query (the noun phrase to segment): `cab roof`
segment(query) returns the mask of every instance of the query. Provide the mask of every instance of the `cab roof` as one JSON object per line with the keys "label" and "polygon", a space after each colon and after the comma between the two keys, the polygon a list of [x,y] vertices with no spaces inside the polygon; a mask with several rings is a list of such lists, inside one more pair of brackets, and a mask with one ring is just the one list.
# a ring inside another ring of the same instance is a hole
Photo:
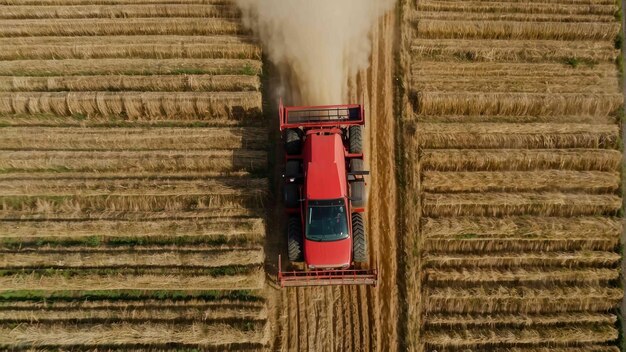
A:
{"label": "cab roof", "polygon": [[345,159],[343,142],[339,134],[322,135],[312,134],[305,140],[304,153],[304,159],[306,167],[306,191],[307,199],[335,199],[347,196],[347,184]]}

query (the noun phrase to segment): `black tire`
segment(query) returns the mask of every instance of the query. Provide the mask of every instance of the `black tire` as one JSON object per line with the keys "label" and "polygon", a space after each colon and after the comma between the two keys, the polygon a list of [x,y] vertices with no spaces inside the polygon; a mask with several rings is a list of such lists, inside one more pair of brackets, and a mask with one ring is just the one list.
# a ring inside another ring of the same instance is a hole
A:
{"label": "black tire", "polygon": [[300,219],[297,217],[289,217],[287,226],[288,246],[288,257],[291,262],[299,262],[303,261],[302,230]]}
{"label": "black tire", "polygon": [[290,160],[286,162],[285,172],[285,176],[288,177],[294,177],[300,174],[300,161],[298,160]]}
{"label": "black tire", "polygon": [[363,152],[362,141],[362,126],[349,126],[349,152],[355,154],[360,154]]}
{"label": "black tire", "polygon": [[[367,203],[367,197],[365,181],[363,180],[356,181],[350,182],[350,196],[353,209],[354,208],[364,208]],[[350,171],[364,171],[363,160],[359,159],[350,159]]]}
{"label": "black tire", "polygon": [[302,144],[302,140],[301,131],[298,129],[286,129],[285,132],[285,150],[288,155],[297,155],[301,154]]}
{"label": "black tire", "polygon": [[353,261],[357,263],[364,263],[368,262],[368,250],[366,234],[365,225],[362,214],[360,213],[352,213],[352,225],[353,247]]}
{"label": "black tire", "polygon": [[299,197],[300,199],[299,190],[299,185],[294,183],[287,183],[284,187],[284,203],[286,208],[299,208]]}

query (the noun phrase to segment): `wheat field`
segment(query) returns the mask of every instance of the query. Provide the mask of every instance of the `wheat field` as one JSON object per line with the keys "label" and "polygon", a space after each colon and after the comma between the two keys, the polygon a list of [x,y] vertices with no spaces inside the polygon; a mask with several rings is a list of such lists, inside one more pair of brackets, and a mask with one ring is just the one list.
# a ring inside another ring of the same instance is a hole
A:
{"label": "wheat field", "polygon": [[239,10],[229,1],[169,1],[153,0],[125,1],[27,1],[0,1],[0,235],[0,349],[76,350],[200,348],[210,350],[265,350],[271,342],[270,316],[265,295],[264,210],[269,186],[267,178],[267,132],[262,115],[260,46],[241,23]]}
{"label": "wheat field", "polygon": [[404,226],[408,235],[406,253],[407,270],[408,350],[420,351],[618,351],[618,309],[624,293],[620,287],[620,237],[622,230],[622,164],[620,120],[623,103],[620,71],[620,7],[613,1],[579,0],[486,1],[428,0],[404,2],[400,66],[404,69],[405,108],[402,121],[403,133],[405,191]]}

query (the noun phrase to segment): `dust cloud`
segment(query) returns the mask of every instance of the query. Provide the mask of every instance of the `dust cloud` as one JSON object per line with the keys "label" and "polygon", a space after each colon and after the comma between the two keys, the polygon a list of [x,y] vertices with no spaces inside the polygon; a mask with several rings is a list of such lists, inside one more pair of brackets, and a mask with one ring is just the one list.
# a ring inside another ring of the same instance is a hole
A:
{"label": "dust cloud", "polygon": [[285,97],[290,104],[309,105],[343,104],[348,95],[348,81],[355,77],[358,71],[369,66],[371,47],[371,32],[380,17],[393,7],[395,0],[235,0],[242,11],[245,25],[252,29],[261,40],[265,53],[269,59],[278,69],[282,83],[275,94]]}

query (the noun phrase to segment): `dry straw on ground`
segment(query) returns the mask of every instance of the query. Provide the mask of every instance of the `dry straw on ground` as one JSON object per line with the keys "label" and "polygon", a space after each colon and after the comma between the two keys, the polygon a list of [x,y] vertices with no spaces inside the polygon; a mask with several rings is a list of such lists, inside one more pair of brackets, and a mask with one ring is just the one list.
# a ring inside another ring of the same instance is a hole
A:
{"label": "dry straw on ground", "polygon": [[619,277],[619,270],[616,268],[612,269],[598,268],[571,269],[567,268],[534,268],[522,269],[518,268],[506,269],[474,268],[443,269],[435,268],[428,268],[423,270],[423,274],[428,282],[435,284],[444,284],[454,287],[466,287],[466,285],[479,284],[499,284],[512,283],[516,284],[533,283],[537,283],[545,285],[550,284],[581,284],[590,283],[594,284],[605,283],[615,280]]}
{"label": "dry straw on ground", "polygon": [[616,150],[579,149],[561,150],[557,149],[535,150],[502,149],[496,150],[461,149],[443,149],[441,150],[424,150],[421,156],[421,167],[425,170],[450,171],[503,171],[558,170],[599,171],[616,171],[620,170],[622,154]]}
{"label": "dry straw on ground", "polygon": [[521,326],[546,325],[555,325],[579,323],[582,324],[614,324],[617,320],[617,315],[606,313],[580,312],[566,312],[568,313],[528,314],[434,314],[429,317],[427,324],[431,327],[456,327],[483,326],[496,328],[500,325]]}
{"label": "dry straw on ground", "polygon": [[462,254],[452,253],[430,254],[425,254],[423,265],[424,267],[447,268],[462,268],[485,267],[502,268],[528,266],[547,267],[563,267],[567,268],[591,266],[614,266],[619,263],[620,257],[617,253],[597,251],[577,251],[573,252],[550,252],[546,253],[522,252],[489,253],[481,254]]}
{"label": "dry straw on ground", "polygon": [[6,6],[0,14],[0,18],[5,19],[41,19],[54,18],[58,19],[81,18],[118,18],[122,19],[133,18],[174,17],[180,18],[191,17],[214,18],[238,18],[240,14],[238,10],[234,6],[189,4],[179,4],[175,5],[169,4],[156,5],[144,4],[122,6],[108,5],[50,6]]}
{"label": "dry straw on ground", "polygon": [[597,1],[597,4],[585,3],[581,1],[576,2],[572,2],[568,5],[565,1],[553,1],[537,2],[507,1],[497,2],[475,1],[423,1],[418,4],[419,11],[457,11],[483,13],[514,13],[537,14],[561,14],[572,15],[576,14],[581,15],[591,14],[598,15],[614,15],[618,8],[615,4],[607,1],[605,5]]}

